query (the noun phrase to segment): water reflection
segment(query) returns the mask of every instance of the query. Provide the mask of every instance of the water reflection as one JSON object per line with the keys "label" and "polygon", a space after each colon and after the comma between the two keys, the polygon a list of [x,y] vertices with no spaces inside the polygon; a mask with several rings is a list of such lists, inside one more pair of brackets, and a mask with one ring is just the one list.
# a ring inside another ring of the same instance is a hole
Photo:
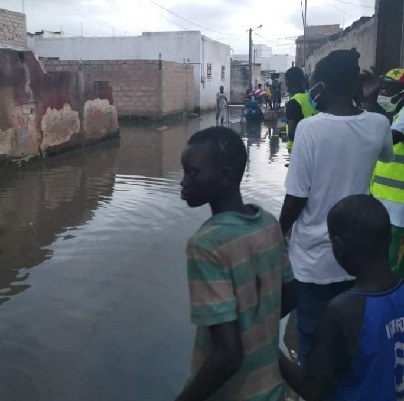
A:
{"label": "water reflection", "polygon": [[30,286],[25,283],[31,267],[38,265],[52,256],[52,250],[47,247],[59,237],[67,240],[74,237],[75,229],[91,219],[94,211],[102,200],[112,196],[118,149],[118,141],[107,146],[100,146],[75,153],[34,165],[24,169],[1,173],[0,179],[0,241],[1,245],[0,262],[0,304]]}
{"label": "water reflection", "polygon": [[[0,353],[2,360],[0,367],[0,400],[60,401],[157,400],[173,399],[187,377],[194,329],[189,323],[188,297],[184,251],[186,240],[209,215],[208,208],[188,209],[179,198],[180,154],[189,136],[197,130],[214,124],[214,115],[207,115],[202,118],[175,125],[164,131],[157,131],[158,125],[141,126],[126,123],[121,126],[122,139],[31,165],[21,170],[4,173],[0,176],[0,234],[1,238],[0,299],[3,303],[0,307]],[[285,146],[274,133],[273,127],[263,125],[241,126],[238,114],[233,114],[230,125],[240,132],[247,144],[249,155],[248,167],[242,189],[246,199],[260,204],[275,214],[279,213],[284,193],[283,186],[287,153]]]}

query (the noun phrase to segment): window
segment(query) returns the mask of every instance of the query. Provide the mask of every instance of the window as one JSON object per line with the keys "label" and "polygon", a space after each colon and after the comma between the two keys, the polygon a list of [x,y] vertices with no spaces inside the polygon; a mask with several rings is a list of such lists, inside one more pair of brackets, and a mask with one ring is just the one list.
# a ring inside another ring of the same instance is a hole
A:
{"label": "window", "polygon": [[212,63],[207,63],[207,78],[208,80],[212,80]]}
{"label": "window", "polygon": [[223,82],[226,78],[225,70],[225,66],[222,66],[221,69],[221,79]]}

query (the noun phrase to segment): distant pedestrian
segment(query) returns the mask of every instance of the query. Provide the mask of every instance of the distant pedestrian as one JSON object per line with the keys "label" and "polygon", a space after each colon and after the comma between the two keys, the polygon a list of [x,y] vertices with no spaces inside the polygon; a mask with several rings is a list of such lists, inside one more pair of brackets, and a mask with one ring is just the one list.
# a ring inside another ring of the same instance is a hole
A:
{"label": "distant pedestrian", "polygon": [[280,94],[281,89],[281,85],[278,72],[271,75],[272,82],[271,85],[271,90],[273,103],[273,107],[276,111],[280,108],[281,102],[281,92]]}
{"label": "distant pedestrian", "polygon": [[198,132],[191,137],[182,155],[184,175],[182,182],[182,197],[191,208],[209,204],[212,215],[189,240],[187,245],[188,277],[191,305],[191,320],[197,327],[192,363],[191,380],[175,401],[207,401],[222,400],[230,401],[263,400],[280,401],[284,399],[284,389],[278,366],[279,344],[279,319],[294,308],[294,281],[280,227],[275,218],[260,207],[243,203],[240,186],[247,162],[247,151],[240,136],[228,128],[216,127]]}
{"label": "distant pedestrian", "polygon": [[270,86],[269,82],[266,82],[265,87],[266,99],[265,97],[266,103],[266,109],[272,109],[272,95]]}
{"label": "distant pedestrian", "polygon": [[220,124],[219,123],[219,117],[220,119],[222,127],[224,124],[225,114],[226,116],[228,102],[226,94],[224,91],[224,87],[220,85],[220,91],[217,93],[216,98],[216,125]]}
{"label": "distant pedestrian", "polygon": [[266,94],[262,87],[262,84],[258,84],[257,88],[255,90],[254,88],[253,94],[257,102],[258,102],[261,106],[264,98],[265,98]]}
{"label": "distant pedestrian", "polygon": [[359,63],[359,54],[353,50],[339,50],[331,53],[317,63],[312,79],[312,104],[321,112],[313,117],[302,120],[297,126],[286,183],[286,195],[280,219],[283,232],[287,233],[293,227],[289,252],[298,287],[297,322],[299,345],[299,358],[301,362],[305,360],[320,318],[331,299],[353,285],[353,277],[340,267],[333,255],[326,222],[328,212],[335,203],[348,195],[369,193],[369,182],[378,159],[386,162],[393,161],[392,136],[388,119],[380,114],[363,111],[354,106],[352,99],[356,92],[360,72]]}
{"label": "distant pedestrian", "polygon": [[246,101],[251,100],[252,95],[253,91],[254,90],[253,85],[250,85],[246,91]]}

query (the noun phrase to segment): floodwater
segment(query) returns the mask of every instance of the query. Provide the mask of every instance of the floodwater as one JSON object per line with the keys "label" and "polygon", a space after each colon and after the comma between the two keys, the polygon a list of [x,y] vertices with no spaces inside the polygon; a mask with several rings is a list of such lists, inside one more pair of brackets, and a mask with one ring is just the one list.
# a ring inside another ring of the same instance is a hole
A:
{"label": "floodwater", "polygon": [[[120,139],[32,164],[23,169],[0,173],[0,401],[70,401],[143,400],[160,401],[173,399],[181,388],[188,373],[194,329],[189,322],[188,295],[184,252],[186,240],[210,214],[208,208],[189,209],[179,196],[179,181],[181,177],[180,154],[187,139],[193,132],[214,124],[214,116],[209,116],[174,125],[164,132],[158,132],[155,126],[141,127],[123,123]],[[286,173],[287,152],[285,144],[267,127],[253,125],[242,129],[249,156],[248,166],[242,188],[246,200],[260,204],[278,216],[284,194],[283,184]],[[235,128],[240,129],[236,114],[233,118]]]}

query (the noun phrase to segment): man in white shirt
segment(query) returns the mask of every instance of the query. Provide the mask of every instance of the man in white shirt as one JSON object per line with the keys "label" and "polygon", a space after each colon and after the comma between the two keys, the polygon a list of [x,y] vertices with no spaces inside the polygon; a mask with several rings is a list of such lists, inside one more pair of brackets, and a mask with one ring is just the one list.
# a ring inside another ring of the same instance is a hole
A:
{"label": "man in white shirt", "polygon": [[221,120],[221,125],[223,126],[228,103],[226,94],[224,91],[224,87],[220,85],[220,91],[217,93],[216,98],[217,103],[216,108],[216,125],[218,125],[219,117]]}
{"label": "man in white shirt", "polygon": [[388,119],[380,114],[364,112],[354,106],[353,99],[360,72],[358,63],[359,55],[355,50],[340,50],[331,53],[317,64],[312,79],[313,86],[310,92],[311,104],[322,113],[300,122],[296,131],[293,151],[286,180],[286,195],[280,219],[283,232],[287,233],[293,227],[289,251],[293,270],[298,283],[297,324],[299,343],[299,361],[304,362],[319,320],[330,300],[353,285],[353,278],[346,273],[335,260],[328,235],[326,219],[329,211],[333,205],[349,195],[369,193],[369,183],[377,160],[388,162],[393,158],[391,130]]}

